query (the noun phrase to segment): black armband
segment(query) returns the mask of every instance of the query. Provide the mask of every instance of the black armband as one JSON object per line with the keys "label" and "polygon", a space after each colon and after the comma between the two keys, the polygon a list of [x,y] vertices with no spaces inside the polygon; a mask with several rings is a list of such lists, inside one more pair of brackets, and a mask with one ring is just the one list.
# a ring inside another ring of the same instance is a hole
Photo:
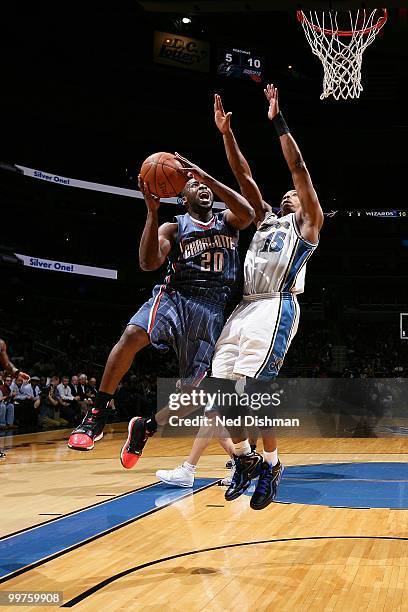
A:
{"label": "black armband", "polygon": [[279,137],[285,134],[290,133],[290,131],[281,112],[280,112],[273,118],[272,122]]}

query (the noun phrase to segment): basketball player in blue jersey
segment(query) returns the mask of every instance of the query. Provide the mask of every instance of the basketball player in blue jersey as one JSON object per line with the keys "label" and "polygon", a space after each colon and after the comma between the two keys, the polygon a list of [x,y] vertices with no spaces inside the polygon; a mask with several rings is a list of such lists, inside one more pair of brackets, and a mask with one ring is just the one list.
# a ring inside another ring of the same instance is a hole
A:
{"label": "basketball player in blue jersey", "polygon": [[[304,290],[306,263],[318,245],[319,233],[323,223],[323,214],[309,174],[299,149],[279,111],[278,90],[268,84],[265,94],[269,104],[268,115],[278,134],[284,156],[292,176],[295,189],[287,192],[282,198],[279,217],[274,214],[270,205],[264,201],[247,161],[241,152],[230,125],[231,113],[225,113],[219,96],[215,97],[215,123],[222,134],[229,164],[239,184],[241,192],[254,209],[256,231],[247,253],[244,268],[244,292],[243,299],[227,322],[217,343],[212,364],[212,376],[220,379],[243,380],[246,393],[268,392],[267,382],[277,376],[291,342],[297,331],[299,318],[299,307],[296,296]],[[283,469],[278,459],[276,436],[274,430],[262,430],[264,458],[252,451],[244,429],[231,438],[234,444],[234,475],[225,496],[228,501],[236,499],[250,486],[251,479],[259,475],[259,480],[250,504],[253,509],[260,510],[270,504],[276,495]],[[159,470],[156,474],[162,481],[179,486],[193,486],[195,465],[190,465],[193,457],[196,462],[210,440],[197,438],[188,461],[174,470]],[[235,382],[230,391],[235,389]]]}
{"label": "basketball player in blue jersey", "polygon": [[[122,336],[109,355],[94,407],[89,409],[82,422],[70,435],[68,446],[76,450],[92,450],[94,443],[102,437],[109,412],[109,404],[120,381],[129,369],[137,352],[150,344],[160,350],[172,347],[178,356],[181,379],[185,385],[196,386],[205,375],[209,367],[217,340],[224,324],[224,309],[239,277],[238,230],[249,226],[254,217],[253,210],[244,197],[221,183],[181,156],[177,156],[184,168],[181,172],[189,179],[182,193],[183,202],[187,210],[186,214],[177,216],[175,222],[159,226],[158,215],[160,200],[151,194],[139,178],[139,184],[144,196],[148,212],[139,250],[140,266],[145,271],[157,270],[168,259],[167,274],[162,284],[154,288],[152,298],[142,306],[131,319]],[[155,432],[157,426],[154,415],[150,419],[136,417],[130,421],[127,440],[121,452],[121,464],[128,469],[137,462],[147,438]],[[227,211],[213,213],[214,193],[227,205]]]}

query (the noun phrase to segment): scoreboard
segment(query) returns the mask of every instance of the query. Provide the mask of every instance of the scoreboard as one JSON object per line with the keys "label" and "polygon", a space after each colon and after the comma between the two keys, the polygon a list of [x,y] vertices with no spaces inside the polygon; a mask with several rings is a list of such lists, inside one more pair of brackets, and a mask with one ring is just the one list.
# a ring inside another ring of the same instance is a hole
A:
{"label": "scoreboard", "polygon": [[221,76],[236,78],[250,79],[256,82],[262,83],[264,63],[264,59],[250,51],[236,48],[225,48],[219,50],[218,59],[217,74]]}

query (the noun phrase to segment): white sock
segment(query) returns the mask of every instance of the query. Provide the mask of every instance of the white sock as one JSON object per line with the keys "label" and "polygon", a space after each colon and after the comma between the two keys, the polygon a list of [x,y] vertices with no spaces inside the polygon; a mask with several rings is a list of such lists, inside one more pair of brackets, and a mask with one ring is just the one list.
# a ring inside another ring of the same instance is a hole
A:
{"label": "white sock", "polygon": [[276,448],[274,451],[270,452],[263,451],[263,453],[264,461],[273,466],[271,467],[274,467],[278,462],[278,452]]}
{"label": "white sock", "polygon": [[196,470],[196,466],[185,461],[183,464],[183,467],[187,468],[190,471],[195,472]]}
{"label": "white sock", "polygon": [[234,453],[236,456],[240,456],[249,454],[251,452],[251,448],[248,439],[245,440],[236,444],[234,444]]}

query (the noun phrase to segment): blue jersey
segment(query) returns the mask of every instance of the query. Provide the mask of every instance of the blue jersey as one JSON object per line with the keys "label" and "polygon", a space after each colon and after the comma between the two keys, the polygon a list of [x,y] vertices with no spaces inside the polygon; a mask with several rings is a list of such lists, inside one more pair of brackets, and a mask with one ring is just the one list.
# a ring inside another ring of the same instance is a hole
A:
{"label": "blue jersey", "polygon": [[225,221],[225,212],[215,213],[210,222],[204,223],[192,218],[189,214],[175,216],[178,226],[177,240],[168,258],[169,262],[165,283],[169,288],[173,288],[185,295],[223,306],[230,297],[237,283],[240,270],[240,262],[237,248],[238,242],[238,231]]}

